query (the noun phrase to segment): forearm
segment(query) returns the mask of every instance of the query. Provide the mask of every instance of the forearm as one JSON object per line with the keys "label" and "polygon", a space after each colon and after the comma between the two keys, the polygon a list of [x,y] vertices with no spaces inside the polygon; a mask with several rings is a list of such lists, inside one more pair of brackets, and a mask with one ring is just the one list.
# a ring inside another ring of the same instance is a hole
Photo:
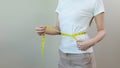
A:
{"label": "forearm", "polygon": [[[54,29],[56,29],[54,30],[52,30],[46,29],[45,33],[49,35],[60,35],[60,30],[56,27],[51,27]],[[55,30],[57,30],[56,32]]]}
{"label": "forearm", "polygon": [[102,30],[98,31],[98,32],[95,37],[91,39],[92,45],[93,46],[97,43],[101,41],[105,36],[106,32],[105,30]]}

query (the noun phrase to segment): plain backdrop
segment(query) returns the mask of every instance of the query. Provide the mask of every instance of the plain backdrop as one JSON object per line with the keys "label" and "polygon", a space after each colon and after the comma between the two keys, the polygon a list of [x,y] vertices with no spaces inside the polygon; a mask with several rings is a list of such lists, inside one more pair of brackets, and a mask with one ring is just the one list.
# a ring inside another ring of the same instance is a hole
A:
{"label": "plain backdrop", "polygon": [[[58,48],[60,44],[60,36],[47,36],[46,44],[45,49],[45,55],[44,59],[42,59],[41,54],[41,37],[37,35],[37,34],[35,31],[35,27],[40,25],[44,25],[55,26],[56,19],[56,15],[55,11],[57,4],[57,0],[0,0],[0,68],[43,68],[42,65],[45,68],[57,68],[58,58],[59,58],[58,53]],[[119,15],[120,9],[120,0],[104,0],[105,8],[106,11],[105,16],[105,25],[107,33],[106,37],[99,43],[95,46],[94,45],[95,57],[96,55],[97,68],[120,68],[120,18],[120,13]],[[95,23],[92,23],[92,25],[90,28],[89,33],[91,37],[94,37],[96,33],[96,27]]]}

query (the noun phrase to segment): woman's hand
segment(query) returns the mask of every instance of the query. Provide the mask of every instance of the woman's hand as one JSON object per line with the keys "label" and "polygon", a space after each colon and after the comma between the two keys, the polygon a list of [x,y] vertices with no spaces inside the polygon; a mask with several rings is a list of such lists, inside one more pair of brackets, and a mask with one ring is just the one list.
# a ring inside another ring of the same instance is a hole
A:
{"label": "woman's hand", "polygon": [[81,50],[85,51],[95,44],[93,41],[94,40],[88,40],[82,41],[78,40],[77,42],[76,40],[77,46],[80,50]]}
{"label": "woman's hand", "polygon": [[39,26],[35,28],[36,31],[40,36],[45,34],[46,32],[46,26]]}

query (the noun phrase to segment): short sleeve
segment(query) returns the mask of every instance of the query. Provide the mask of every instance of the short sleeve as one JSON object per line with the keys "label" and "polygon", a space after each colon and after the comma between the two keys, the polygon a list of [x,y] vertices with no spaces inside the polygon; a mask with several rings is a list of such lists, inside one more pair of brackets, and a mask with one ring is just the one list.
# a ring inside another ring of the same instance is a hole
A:
{"label": "short sleeve", "polygon": [[101,0],[96,0],[94,8],[94,16],[95,16],[103,12],[105,12],[104,7],[103,1]]}
{"label": "short sleeve", "polygon": [[59,13],[60,11],[61,2],[62,1],[58,0],[58,2],[55,12]]}

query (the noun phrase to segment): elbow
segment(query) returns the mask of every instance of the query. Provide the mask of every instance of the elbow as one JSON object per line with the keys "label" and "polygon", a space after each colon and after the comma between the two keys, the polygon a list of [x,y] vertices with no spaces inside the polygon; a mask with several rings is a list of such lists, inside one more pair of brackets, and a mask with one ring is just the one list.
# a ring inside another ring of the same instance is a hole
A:
{"label": "elbow", "polygon": [[107,36],[106,35],[106,30],[103,30],[103,37]]}
{"label": "elbow", "polygon": [[106,30],[101,30],[101,31],[103,38],[106,36]]}
{"label": "elbow", "polygon": [[100,29],[102,30],[98,30],[98,34],[99,32],[100,34],[103,38],[106,36],[106,30],[104,29]]}

